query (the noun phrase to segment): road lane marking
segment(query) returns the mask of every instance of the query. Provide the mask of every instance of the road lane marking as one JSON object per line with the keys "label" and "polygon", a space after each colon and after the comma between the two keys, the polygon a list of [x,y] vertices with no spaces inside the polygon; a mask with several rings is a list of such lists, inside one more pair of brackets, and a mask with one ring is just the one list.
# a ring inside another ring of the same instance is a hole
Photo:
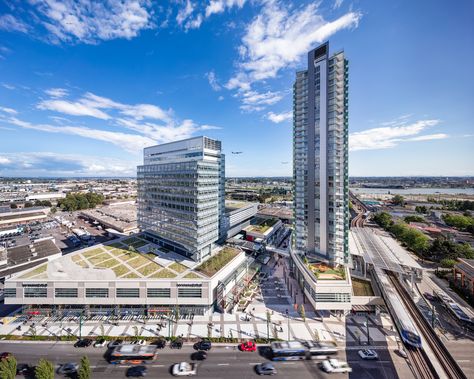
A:
{"label": "road lane marking", "polygon": [[216,364],[219,366],[229,366],[229,363],[218,363],[220,364]]}
{"label": "road lane marking", "polygon": [[151,367],[166,367],[163,365],[151,365]]}
{"label": "road lane marking", "polygon": [[296,363],[292,362],[284,362],[281,364],[286,365],[293,365]]}

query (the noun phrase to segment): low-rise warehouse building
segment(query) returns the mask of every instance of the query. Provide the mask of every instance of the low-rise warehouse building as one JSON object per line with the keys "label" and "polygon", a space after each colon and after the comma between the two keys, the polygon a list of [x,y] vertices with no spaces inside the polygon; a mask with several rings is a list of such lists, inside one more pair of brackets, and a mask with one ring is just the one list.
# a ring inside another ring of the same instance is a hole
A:
{"label": "low-rise warehouse building", "polygon": [[226,299],[236,285],[247,280],[253,260],[239,249],[225,246],[213,251],[212,255],[200,264],[156,245],[145,239],[145,235],[135,235],[107,245],[97,245],[58,258],[16,275],[5,282],[5,304],[22,304],[25,312],[40,312],[44,314],[79,314],[83,312],[90,315],[96,314],[109,315],[170,313],[178,308],[180,314],[207,314],[215,309],[227,308]]}
{"label": "low-rise warehouse building", "polygon": [[49,211],[49,207],[33,207],[21,209],[11,209],[8,207],[0,207],[0,227],[10,227],[35,221],[46,219]]}
{"label": "low-rise warehouse building", "polygon": [[81,211],[81,216],[92,221],[98,222],[100,224],[105,228],[110,228],[125,234],[130,234],[138,231],[137,226],[137,208],[135,202],[131,202],[127,201],[126,203],[116,203],[98,208]]}

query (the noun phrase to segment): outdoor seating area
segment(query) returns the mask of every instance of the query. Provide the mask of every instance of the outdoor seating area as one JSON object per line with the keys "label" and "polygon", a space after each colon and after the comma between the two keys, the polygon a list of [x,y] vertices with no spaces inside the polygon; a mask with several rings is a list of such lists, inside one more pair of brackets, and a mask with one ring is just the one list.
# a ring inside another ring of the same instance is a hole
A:
{"label": "outdoor seating area", "polygon": [[307,266],[316,277],[317,279],[322,280],[345,280],[345,273],[344,268],[338,269],[340,268],[333,268],[323,263],[307,263]]}

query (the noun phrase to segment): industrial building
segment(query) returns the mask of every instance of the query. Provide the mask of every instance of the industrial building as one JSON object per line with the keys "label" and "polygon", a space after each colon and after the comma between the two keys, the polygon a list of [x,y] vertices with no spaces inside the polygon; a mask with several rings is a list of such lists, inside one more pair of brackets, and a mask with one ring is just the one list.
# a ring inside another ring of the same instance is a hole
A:
{"label": "industrial building", "polygon": [[25,224],[30,222],[43,220],[46,219],[49,211],[49,207],[32,207],[21,209],[10,209],[10,207],[0,207],[0,228],[10,228],[15,227],[20,224]]}
{"label": "industrial building", "polygon": [[220,227],[221,233],[221,239],[225,240],[234,236],[247,226],[249,226],[251,221],[255,216],[258,210],[258,203],[253,203],[241,201],[227,200],[225,202],[225,213],[221,221]]}

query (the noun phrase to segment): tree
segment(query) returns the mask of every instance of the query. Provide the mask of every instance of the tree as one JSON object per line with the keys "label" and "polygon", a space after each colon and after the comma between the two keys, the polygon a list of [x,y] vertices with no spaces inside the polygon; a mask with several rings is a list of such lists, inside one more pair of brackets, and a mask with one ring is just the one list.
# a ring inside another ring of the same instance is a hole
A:
{"label": "tree", "polygon": [[134,325],[133,328],[134,332],[134,336],[137,340],[139,335],[139,330],[138,326]]}
{"label": "tree", "polygon": [[31,202],[25,202],[24,204],[24,208],[26,208],[33,207],[33,203]]}
{"label": "tree", "polygon": [[50,211],[53,215],[54,214],[57,212],[57,208],[55,207],[51,207]]}
{"label": "tree", "polygon": [[416,205],[415,210],[418,213],[425,214],[429,211],[428,210],[426,206],[417,206]]}
{"label": "tree", "polygon": [[104,338],[105,336],[105,329],[103,323],[101,323],[99,327],[100,329],[100,336]]}
{"label": "tree", "polygon": [[382,227],[382,228],[387,229],[393,224],[392,218],[390,214],[386,212],[379,212],[378,214],[377,212],[373,218],[376,223]]}
{"label": "tree", "polygon": [[445,258],[446,259],[442,259],[440,262],[441,267],[446,268],[450,268],[454,267],[454,266],[457,262],[457,261],[453,259]]}
{"label": "tree", "polygon": [[406,223],[415,222],[423,223],[427,221],[421,216],[415,215],[404,216],[404,220]]}
{"label": "tree", "polygon": [[394,195],[391,200],[394,205],[404,206],[404,200],[403,196],[399,195]]}
{"label": "tree", "polygon": [[35,375],[36,379],[54,379],[54,367],[52,363],[44,359],[40,359],[35,369]]}
{"label": "tree", "polygon": [[81,358],[80,365],[78,372],[78,379],[90,379],[91,377],[91,371],[90,362],[87,356],[84,356]]}
{"label": "tree", "polygon": [[13,203],[11,203],[10,206],[11,209],[17,209],[18,208],[17,204]]}
{"label": "tree", "polygon": [[17,363],[17,362],[14,356],[8,356],[10,357],[1,360],[0,363],[0,379],[13,379],[16,377]]}

